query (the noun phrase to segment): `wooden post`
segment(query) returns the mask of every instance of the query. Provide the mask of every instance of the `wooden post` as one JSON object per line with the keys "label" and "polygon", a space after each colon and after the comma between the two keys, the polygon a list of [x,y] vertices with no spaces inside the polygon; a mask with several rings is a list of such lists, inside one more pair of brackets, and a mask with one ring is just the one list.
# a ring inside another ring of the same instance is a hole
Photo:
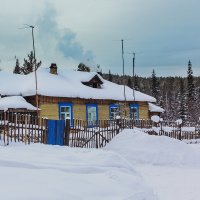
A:
{"label": "wooden post", "polygon": [[116,120],[117,129],[116,134],[119,134],[120,128],[120,119],[118,117]]}
{"label": "wooden post", "polygon": [[24,115],[25,119],[25,135],[24,140],[26,141],[24,141],[26,145],[27,143],[27,115],[28,114]]}
{"label": "wooden post", "polygon": [[181,140],[181,123],[179,126],[179,140]]}
{"label": "wooden post", "polygon": [[69,146],[69,142],[70,130],[70,119],[66,119],[65,132],[64,145]]}

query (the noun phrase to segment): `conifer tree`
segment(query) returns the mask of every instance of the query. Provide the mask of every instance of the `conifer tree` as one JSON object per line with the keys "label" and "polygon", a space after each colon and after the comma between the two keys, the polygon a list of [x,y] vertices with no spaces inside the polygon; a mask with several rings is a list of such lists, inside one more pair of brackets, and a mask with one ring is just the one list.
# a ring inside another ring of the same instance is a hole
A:
{"label": "conifer tree", "polygon": [[113,79],[110,69],[109,71],[108,79],[111,83],[113,80]]}
{"label": "conifer tree", "polygon": [[159,87],[158,89],[159,85],[156,75],[154,68],[153,70],[151,80],[151,88],[152,96],[156,98],[157,100],[158,103],[159,101]]}
{"label": "conifer tree", "polygon": [[138,91],[140,90],[139,84],[138,77],[136,74],[134,77],[134,89]]}
{"label": "conifer tree", "polygon": [[36,59],[34,59],[34,55],[32,51],[31,51],[29,55],[28,53],[28,59],[24,59],[24,63],[22,68],[21,69],[22,73],[26,75],[27,74],[31,73],[32,72],[36,69],[37,70],[41,65],[41,61],[37,63]]}
{"label": "conifer tree", "polygon": [[184,86],[183,79],[181,79],[180,82],[180,87],[178,95],[178,105],[177,110],[178,108],[178,113],[179,119],[180,117],[183,121],[184,122],[185,122],[187,117],[187,113],[186,98],[185,92],[184,90]]}
{"label": "conifer tree", "polygon": [[132,88],[132,82],[131,77],[129,77],[127,82],[127,86],[131,88]]}
{"label": "conifer tree", "polygon": [[187,78],[187,86],[188,100],[194,100],[195,98],[195,90],[194,81],[192,67],[191,61],[189,60],[188,64],[188,68],[187,75],[188,73]]}
{"label": "conifer tree", "polygon": [[84,63],[80,63],[78,66],[77,72],[78,71],[90,72],[90,67],[86,66]]}
{"label": "conifer tree", "polygon": [[187,79],[187,99],[188,115],[188,120],[192,122],[198,121],[197,120],[197,116],[198,112],[197,105],[197,99],[194,97],[196,97],[195,90],[194,79],[193,74],[191,61],[189,60],[188,64]]}
{"label": "conifer tree", "polygon": [[13,71],[14,74],[21,74],[21,69],[19,61],[19,59],[17,57],[15,67]]}

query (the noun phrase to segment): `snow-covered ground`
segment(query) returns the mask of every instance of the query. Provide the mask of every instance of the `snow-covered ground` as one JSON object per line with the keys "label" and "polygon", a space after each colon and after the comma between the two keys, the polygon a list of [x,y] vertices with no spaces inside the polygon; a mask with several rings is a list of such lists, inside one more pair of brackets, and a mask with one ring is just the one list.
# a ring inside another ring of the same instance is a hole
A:
{"label": "snow-covered ground", "polygon": [[125,130],[117,136],[103,149],[82,149],[38,144],[26,145],[12,144],[5,147],[0,145],[0,193],[1,199],[8,200],[20,199],[21,200],[41,200],[60,200],[64,199],[75,200],[133,200],[198,200],[200,195],[200,145],[196,144],[187,144],[183,142],[163,136],[150,136],[142,132],[138,128],[133,130]]}

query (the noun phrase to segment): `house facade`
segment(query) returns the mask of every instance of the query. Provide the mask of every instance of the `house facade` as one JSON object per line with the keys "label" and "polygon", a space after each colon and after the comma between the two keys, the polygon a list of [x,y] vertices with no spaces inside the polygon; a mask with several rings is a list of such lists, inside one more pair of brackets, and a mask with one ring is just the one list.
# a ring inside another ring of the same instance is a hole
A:
{"label": "house facade", "polygon": [[[124,106],[124,102],[122,101],[109,100],[93,99],[70,98],[62,97],[57,97],[39,96],[39,106],[40,110],[39,113],[41,117],[46,117],[50,119],[64,119],[69,118],[72,122],[72,119],[82,119],[87,121],[90,123],[95,123],[95,121],[109,119],[115,119],[119,113],[119,109],[123,106],[121,116],[126,116],[127,118],[142,119],[149,119],[148,102],[138,102],[126,101],[126,107]],[[34,104],[35,100],[35,96],[27,97],[26,96],[26,100]]]}
{"label": "house facade", "polygon": [[[116,84],[103,79],[99,74],[92,72],[69,71],[65,69],[57,68],[56,64],[51,64],[50,69],[42,68],[37,70],[38,89],[37,93],[38,95],[39,115],[42,117],[46,117],[50,119],[70,119],[72,125],[74,119],[79,119],[86,120],[88,124],[95,124],[99,120],[114,119],[118,115],[129,118],[140,119],[149,119],[149,102],[156,102],[156,99],[138,91],[134,91],[126,86]],[[0,72],[0,94],[5,96],[20,95],[24,97],[28,103],[30,103],[34,106],[36,106],[35,83],[34,74],[23,75],[9,74],[5,74],[4,72]],[[2,86],[5,82],[5,77],[13,79],[12,90],[10,87],[6,88]]]}

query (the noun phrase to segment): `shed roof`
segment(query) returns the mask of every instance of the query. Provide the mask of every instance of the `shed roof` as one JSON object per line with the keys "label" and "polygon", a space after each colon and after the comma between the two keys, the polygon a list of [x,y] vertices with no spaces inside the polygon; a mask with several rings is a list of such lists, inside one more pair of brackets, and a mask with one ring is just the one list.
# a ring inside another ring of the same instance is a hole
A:
{"label": "shed roof", "polygon": [[0,98],[0,110],[8,111],[6,110],[11,109],[25,109],[30,110],[34,111],[32,110],[37,110],[34,106],[29,103],[21,96],[8,96],[10,97],[6,97]]}
{"label": "shed roof", "polygon": [[154,104],[150,103],[149,104],[149,110],[150,112],[154,112],[163,113],[165,110],[162,108]]}

